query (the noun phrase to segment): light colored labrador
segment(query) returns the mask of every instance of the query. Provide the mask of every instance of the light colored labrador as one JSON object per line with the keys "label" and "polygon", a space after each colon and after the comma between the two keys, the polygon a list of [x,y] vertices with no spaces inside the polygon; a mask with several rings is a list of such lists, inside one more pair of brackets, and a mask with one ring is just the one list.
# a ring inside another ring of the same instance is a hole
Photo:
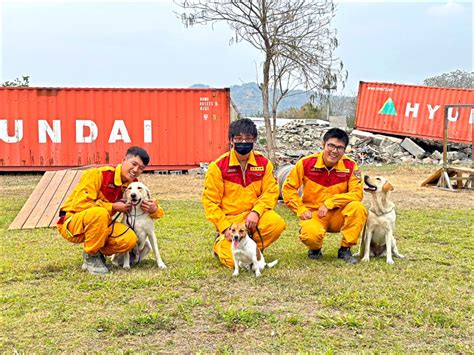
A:
{"label": "light colored labrador", "polygon": [[[154,221],[149,214],[145,212],[140,208],[141,204],[144,200],[151,200],[150,192],[147,186],[140,182],[134,182],[129,185],[124,194],[126,201],[131,203],[133,207],[130,211],[123,216],[122,222],[134,230],[138,238],[138,242],[134,249],[134,254],[138,260],[134,260],[136,264],[145,257],[152,249],[155,255],[157,266],[161,269],[167,268],[162,259],[158,248],[155,230]],[[112,263],[117,266],[121,265],[123,260],[123,267],[129,269],[130,267],[130,252],[120,254],[116,254],[112,256]]]}
{"label": "light colored labrador", "polygon": [[405,258],[398,251],[394,235],[396,216],[395,207],[394,203],[390,201],[390,194],[394,188],[384,177],[378,176],[372,178],[366,175],[364,181],[366,186],[364,190],[371,194],[371,204],[366,225],[364,229],[363,234],[358,253],[353,256],[362,256],[362,261],[367,262],[369,261],[370,256],[386,256],[386,261],[389,265],[394,263],[392,255],[399,258]]}

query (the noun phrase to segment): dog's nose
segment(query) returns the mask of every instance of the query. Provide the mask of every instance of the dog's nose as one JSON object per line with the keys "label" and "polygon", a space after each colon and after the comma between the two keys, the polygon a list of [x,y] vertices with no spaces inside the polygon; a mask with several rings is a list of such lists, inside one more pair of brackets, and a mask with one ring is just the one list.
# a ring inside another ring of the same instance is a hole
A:
{"label": "dog's nose", "polygon": [[131,196],[133,198],[137,197],[136,196],[136,193],[132,193]]}
{"label": "dog's nose", "polygon": [[233,240],[236,241],[238,240],[238,236],[236,234],[234,237],[233,235]]}

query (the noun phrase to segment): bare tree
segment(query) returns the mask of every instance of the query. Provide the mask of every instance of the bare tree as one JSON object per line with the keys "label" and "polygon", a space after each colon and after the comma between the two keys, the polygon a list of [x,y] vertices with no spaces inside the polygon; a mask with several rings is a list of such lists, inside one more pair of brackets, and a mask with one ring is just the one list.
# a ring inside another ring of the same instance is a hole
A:
{"label": "bare tree", "polygon": [[274,159],[276,146],[274,133],[278,106],[283,98],[291,94],[292,90],[301,88],[309,92],[319,92],[327,87],[328,80],[332,87],[345,81],[347,74],[343,69],[342,63],[338,58],[334,58],[333,53],[338,44],[335,30],[331,29],[330,24],[336,10],[332,0],[222,0],[218,1],[206,0],[181,0],[176,2],[184,11],[181,15],[182,20],[186,26],[222,22],[227,22],[235,34],[232,41],[246,41],[263,53],[262,68],[262,81],[259,85],[261,90],[267,142],[267,149],[271,159]]}

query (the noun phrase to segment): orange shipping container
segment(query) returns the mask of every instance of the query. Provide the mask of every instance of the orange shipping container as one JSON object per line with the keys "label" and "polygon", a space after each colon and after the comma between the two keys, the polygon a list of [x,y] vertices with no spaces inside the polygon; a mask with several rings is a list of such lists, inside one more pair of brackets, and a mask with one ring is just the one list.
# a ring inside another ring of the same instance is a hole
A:
{"label": "orange shipping container", "polygon": [[59,88],[0,88],[0,171],[47,170],[95,164],[115,164],[120,162],[126,149],[132,146],[141,146],[149,152],[151,159],[149,169],[184,170],[198,166],[200,162],[210,162],[227,150],[227,133],[230,120],[230,89],[133,89]]}
{"label": "orange shipping container", "polygon": [[[355,127],[361,130],[439,140],[443,139],[443,132],[445,112],[445,105],[462,104],[474,104],[474,90],[466,89],[438,88],[433,87],[380,83],[360,82],[357,105]],[[474,108],[453,108],[448,111],[448,140],[454,142],[472,143],[474,124]]]}

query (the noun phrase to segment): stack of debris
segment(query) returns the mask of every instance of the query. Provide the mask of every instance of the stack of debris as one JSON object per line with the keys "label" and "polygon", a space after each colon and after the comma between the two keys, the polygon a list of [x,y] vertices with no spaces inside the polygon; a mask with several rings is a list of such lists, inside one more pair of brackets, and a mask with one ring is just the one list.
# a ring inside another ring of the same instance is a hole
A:
{"label": "stack of debris", "polygon": [[[411,163],[442,164],[442,142],[438,142],[412,138],[397,137],[355,130],[345,129],[351,138],[347,150],[347,155],[354,159],[359,164],[390,164]],[[278,166],[287,163],[294,164],[299,158],[321,150],[322,144],[322,137],[329,128],[329,123],[323,121],[303,120],[295,120],[277,129],[276,137],[278,146],[277,159]],[[450,164],[471,164],[472,146],[465,144],[459,144],[449,143],[448,148],[448,160]],[[260,127],[259,132],[259,143],[256,148],[265,151],[265,127]]]}

